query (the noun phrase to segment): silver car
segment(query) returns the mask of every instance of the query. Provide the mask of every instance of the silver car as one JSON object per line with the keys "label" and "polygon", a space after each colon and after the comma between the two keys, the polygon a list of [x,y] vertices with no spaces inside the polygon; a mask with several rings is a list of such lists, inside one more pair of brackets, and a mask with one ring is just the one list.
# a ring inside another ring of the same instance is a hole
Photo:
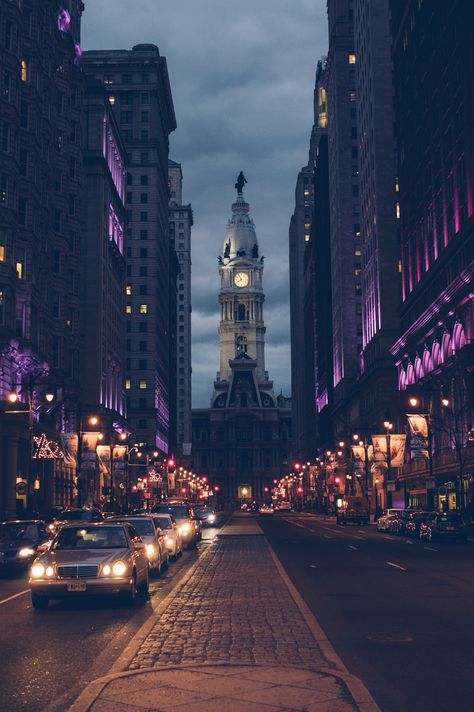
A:
{"label": "silver car", "polygon": [[106,522],[115,523],[128,523],[132,525],[146,546],[151,571],[157,575],[161,573],[162,568],[167,568],[169,564],[169,552],[164,532],[154,524],[154,517],[146,515],[123,515],[109,518]]}
{"label": "silver car", "polygon": [[33,608],[38,609],[47,608],[50,599],[62,599],[75,595],[85,596],[94,595],[122,596],[128,603],[133,604],[138,590],[147,593],[149,582],[149,562],[145,544],[131,524],[91,524],[69,525],[60,530],[45,553],[35,559],[31,567],[29,582]]}
{"label": "silver car", "polygon": [[154,514],[153,519],[156,526],[163,530],[165,537],[165,541],[171,559],[176,560],[181,555],[183,550],[182,535],[177,524],[172,515],[165,513],[161,513],[159,514]]}

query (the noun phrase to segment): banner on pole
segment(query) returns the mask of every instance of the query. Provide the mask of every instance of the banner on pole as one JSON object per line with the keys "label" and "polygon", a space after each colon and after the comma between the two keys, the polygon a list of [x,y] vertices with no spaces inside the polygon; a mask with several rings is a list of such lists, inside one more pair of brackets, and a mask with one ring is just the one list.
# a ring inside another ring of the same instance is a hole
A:
{"label": "banner on pole", "polygon": [[363,475],[365,471],[365,450],[364,446],[360,446],[352,446],[353,459],[354,467],[354,473],[357,474]]}
{"label": "banner on pole", "polygon": [[61,439],[62,449],[64,456],[64,464],[71,466],[75,468],[77,465],[78,443],[78,435],[74,433],[61,433]]}
{"label": "banner on pole", "polygon": [[114,474],[120,475],[124,474],[125,470],[125,459],[127,448],[126,446],[117,445],[112,448],[112,460],[113,470]]}
{"label": "banner on pole", "polygon": [[426,416],[419,414],[407,414],[410,430],[410,443],[411,459],[416,460],[428,459],[428,425]]}
{"label": "banner on pole", "polygon": [[391,434],[390,437],[390,450],[391,466],[396,467],[402,467],[404,463],[404,458],[406,442],[406,434]]}
{"label": "banner on pole", "polygon": [[81,462],[81,471],[86,470],[95,469],[96,459],[96,448],[98,440],[98,432],[84,432],[82,435]]}
{"label": "banner on pole", "polygon": [[387,435],[373,435],[371,436],[373,447],[373,469],[379,471],[384,471],[387,467]]}
{"label": "banner on pole", "polygon": [[111,468],[111,449],[109,445],[98,445],[96,449],[99,466],[99,470],[103,475],[110,476]]}

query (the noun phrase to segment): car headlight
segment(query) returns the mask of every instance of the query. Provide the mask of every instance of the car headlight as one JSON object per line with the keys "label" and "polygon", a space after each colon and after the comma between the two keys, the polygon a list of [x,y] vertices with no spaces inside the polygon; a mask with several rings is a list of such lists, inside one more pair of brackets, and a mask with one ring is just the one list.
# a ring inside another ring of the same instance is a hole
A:
{"label": "car headlight", "polygon": [[52,523],[48,525],[48,529],[52,532],[54,532],[55,528],[55,524]]}
{"label": "car headlight", "polygon": [[181,526],[181,532],[185,534],[186,534],[190,533],[191,529],[191,527],[189,523],[186,523]]}
{"label": "car headlight", "polygon": [[110,565],[107,564],[103,566],[102,570],[102,574],[106,576],[109,576],[111,572],[111,568]]}
{"label": "car headlight", "polygon": [[210,523],[214,523],[216,518],[214,514],[210,514],[208,518],[208,519]]}
{"label": "car headlight", "polygon": [[113,574],[116,576],[122,576],[126,573],[127,566],[123,561],[119,561],[115,563],[114,562],[112,569]]}
{"label": "car headlight", "polygon": [[152,544],[147,544],[146,547],[146,551],[149,558],[152,558],[155,554],[155,546]]}
{"label": "car headlight", "polygon": [[20,550],[18,554],[22,558],[31,556],[35,554],[35,552],[32,548],[27,547],[20,549]]}
{"label": "car headlight", "polygon": [[171,538],[167,535],[166,536],[165,534],[164,539],[166,545],[170,545],[172,542]]}
{"label": "car headlight", "polygon": [[47,577],[51,578],[54,574],[54,570],[52,566],[48,566],[45,571]]}
{"label": "car headlight", "polygon": [[38,563],[32,566],[31,570],[31,574],[33,578],[40,578],[44,576],[45,572],[45,568],[42,564]]}

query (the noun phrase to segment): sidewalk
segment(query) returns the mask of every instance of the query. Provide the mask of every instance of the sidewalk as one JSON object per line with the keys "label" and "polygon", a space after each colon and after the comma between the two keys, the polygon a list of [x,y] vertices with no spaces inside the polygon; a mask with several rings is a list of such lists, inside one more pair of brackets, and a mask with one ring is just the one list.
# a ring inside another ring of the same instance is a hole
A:
{"label": "sidewalk", "polygon": [[377,712],[378,708],[361,682],[349,674],[269,547],[255,518],[242,516],[231,519],[185,577],[159,606],[137,634],[107,676],[91,683],[72,706],[69,712],[138,712],[143,710],[169,712],[279,712],[302,709],[308,712]]}

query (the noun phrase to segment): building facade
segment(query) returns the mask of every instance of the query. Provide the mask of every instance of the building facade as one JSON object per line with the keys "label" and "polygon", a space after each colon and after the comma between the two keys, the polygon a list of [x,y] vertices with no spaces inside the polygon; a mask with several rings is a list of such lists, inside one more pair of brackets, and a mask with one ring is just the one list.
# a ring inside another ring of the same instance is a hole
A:
{"label": "building facade", "polygon": [[472,288],[474,276],[474,143],[472,130],[474,93],[473,36],[474,6],[461,0],[450,3],[449,12],[444,3],[409,0],[393,0],[391,4],[393,36],[395,123],[399,188],[402,279],[401,332],[391,349],[398,371],[398,385],[405,407],[409,409],[409,397],[413,397],[414,410],[426,416],[429,432],[429,456],[406,464],[402,473],[410,503],[427,506],[464,507],[471,501],[474,464],[473,412],[474,406],[474,306]]}
{"label": "building facade", "polygon": [[[70,0],[67,10],[50,1],[26,4],[2,1],[0,5],[0,62],[1,66],[0,127],[0,398],[3,402],[0,417],[0,512],[9,517],[26,508],[32,511],[46,502],[70,503],[74,496],[74,469],[63,460],[49,457],[39,462],[41,456],[35,449],[36,437],[49,444],[47,454],[57,452],[69,398],[74,402],[79,392],[79,360],[81,344],[81,315],[82,283],[80,273],[83,204],[82,133],[83,84],[80,68],[80,24],[83,5],[79,0]],[[46,389],[54,401],[45,401]],[[6,398],[13,392],[14,404]]]}
{"label": "building facade", "polygon": [[237,181],[237,201],[232,206],[232,217],[227,226],[222,253],[219,257],[220,290],[219,294],[220,314],[219,332],[220,346],[220,364],[209,409],[193,410],[193,469],[208,476],[211,483],[218,487],[224,504],[230,507],[247,500],[270,501],[272,484],[287,469],[290,456],[291,436],[291,406],[289,401],[281,396],[276,398],[265,365],[265,327],[263,315],[264,294],[263,281],[264,258],[260,254],[255,228],[242,192],[243,186]]}
{"label": "building facade", "polygon": [[360,356],[362,349],[362,248],[359,189],[357,105],[355,72],[354,23],[352,0],[328,0],[329,46],[326,71],[328,118],[329,202],[330,206],[332,319],[334,400],[333,411],[334,429],[341,434],[347,430],[351,416],[349,403],[359,371]]}
{"label": "building facade", "polygon": [[169,190],[168,185],[169,134],[175,129],[176,123],[166,62],[155,45],[136,45],[131,51],[119,50],[84,52],[83,65],[86,74],[100,80],[105,87],[129,158],[126,193],[127,216],[125,309],[127,314],[126,367],[127,412],[136,441],[167,454],[173,448],[170,439],[170,392],[176,388],[169,375],[174,371],[174,356],[170,356],[170,331],[174,317],[170,313],[170,253],[168,229]]}
{"label": "building facade", "polygon": [[169,225],[170,241],[177,255],[179,267],[177,297],[177,331],[176,370],[177,436],[176,440],[177,448],[176,453],[182,458],[189,458],[191,451],[192,436],[191,403],[191,310],[191,230],[193,223],[193,216],[191,204],[183,204],[182,193],[182,174],[181,165],[170,160],[169,165],[170,198],[169,215]]}

